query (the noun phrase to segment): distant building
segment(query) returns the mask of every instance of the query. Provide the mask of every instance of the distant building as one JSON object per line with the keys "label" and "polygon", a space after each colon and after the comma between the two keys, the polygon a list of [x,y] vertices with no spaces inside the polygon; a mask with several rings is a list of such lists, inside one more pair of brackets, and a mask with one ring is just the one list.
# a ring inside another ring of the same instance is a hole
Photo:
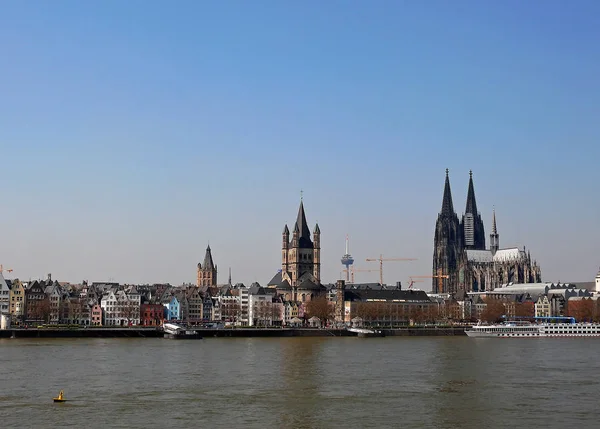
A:
{"label": "distant building", "polygon": [[164,306],[160,304],[155,304],[145,303],[141,305],[141,319],[140,324],[144,326],[158,326],[162,325],[164,318]]}
{"label": "distant building", "polygon": [[315,224],[312,240],[307,222],[304,207],[301,201],[291,240],[289,228],[285,225],[282,235],[282,268],[271,280],[267,286],[276,289],[283,297],[284,301],[308,301],[318,295],[325,294],[326,290],[320,280],[321,255],[320,240],[321,232],[319,226]]}
{"label": "distant building", "polygon": [[91,325],[94,326],[102,326],[103,314],[102,308],[100,304],[96,304],[92,306],[91,315]]}
{"label": "distant building", "polygon": [[495,211],[493,216],[492,231],[490,235],[490,248],[486,250],[484,225],[477,207],[471,171],[470,174],[465,213],[460,221],[454,210],[448,172],[447,169],[441,210],[437,218],[434,237],[433,272],[432,292],[437,293],[455,293],[461,290],[470,291],[488,291],[507,283],[541,283],[541,270],[537,263],[531,259],[530,253],[515,247],[500,250]]}
{"label": "distant building", "polygon": [[207,246],[207,247],[203,264],[198,262],[197,269],[197,287],[208,287],[217,285],[217,267],[213,261],[210,245]]}

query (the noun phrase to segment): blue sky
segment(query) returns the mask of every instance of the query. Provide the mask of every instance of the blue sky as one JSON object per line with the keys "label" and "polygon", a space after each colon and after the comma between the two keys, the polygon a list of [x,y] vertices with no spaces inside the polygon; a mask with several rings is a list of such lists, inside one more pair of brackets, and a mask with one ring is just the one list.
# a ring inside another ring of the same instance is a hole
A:
{"label": "blue sky", "polygon": [[[377,1],[331,1],[324,2],[254,1],[199,2],[117,1],[5,2],[0,17],[0,148],[3,164],[0,262],[22,280],[47,275],[66,281],[179,282],[195,280],[195,268],[209,241],[223,282],[231,265],[234,281],[266,283],[280,265],[281,230],[295,221],[301,188],[311,229],[318,220],[322,231],[323,281],[335,281],[340,275],[345,233],[349,234],[357,268],[369,268],[366,257],[414,257],[417,261],[385,264],[384,279],[389,282],[431,273],[434,223],[441,204],[445,168],[449,168],[456,211],[464,212],[469,169],[473,170],[478,206],[490,233],[492,208],[496,207],[501,247],[526,246],[541,265],[544,281],[588,281],[594,278],[600,264],[598,173],[600,123],[600,32],[596,20],[600,7],[595,1],[502,1]],[[362,273],[356,281],[377,281],[377,273]]]}

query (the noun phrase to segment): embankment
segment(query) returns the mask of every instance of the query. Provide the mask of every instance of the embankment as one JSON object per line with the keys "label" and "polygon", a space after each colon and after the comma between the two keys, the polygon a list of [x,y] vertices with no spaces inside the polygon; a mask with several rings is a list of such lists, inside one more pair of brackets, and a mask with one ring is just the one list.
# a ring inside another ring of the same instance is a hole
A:
{"label": "embankment", "polygon": [[[12,328],[5,330],[0,330],[0,338],[152,338],[163,337],[163,332],[155,328],[84,328],[78,329],[44,328],[40,329],[34,328],[24,329]],[[329,337],[356,336],[358,334],[342,329],[292,328],[236,328],[234,329],[196,329],[204,338],[217,337]],[[386,337],[401,336],[465,336],[464,327],[408,327],[396,329],[380,329]]]}

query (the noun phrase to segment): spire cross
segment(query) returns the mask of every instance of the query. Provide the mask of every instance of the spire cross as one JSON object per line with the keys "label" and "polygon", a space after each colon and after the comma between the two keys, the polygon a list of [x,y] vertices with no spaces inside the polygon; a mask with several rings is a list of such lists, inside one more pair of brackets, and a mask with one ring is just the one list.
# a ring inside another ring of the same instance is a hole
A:
{"label": "spire cross", "polygon": [[301,201],[303,201],[303,190],[300,191],[301,197]]}

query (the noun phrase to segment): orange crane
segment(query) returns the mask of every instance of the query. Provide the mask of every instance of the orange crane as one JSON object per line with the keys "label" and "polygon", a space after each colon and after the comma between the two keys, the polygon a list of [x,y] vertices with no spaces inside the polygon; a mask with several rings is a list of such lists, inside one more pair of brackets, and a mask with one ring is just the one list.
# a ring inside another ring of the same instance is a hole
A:
{"label": "orange crane", "polygon": [[4,271],[6,271],[10,273],[14,270],[12,269],[8,269],[4,270],[3,266],[4,265],[0,264],[0,273],[4,273],[2,272]]}
{"label": "orange crane", "polygon": [[[353,267],[355,266],[351,266],[350,268],[351,282],[353,285],[355,282],[355,278],[354,276],[355,272],[370,272],[377,271],[379,270],[371,269],[358,269]],[[346,273],[348,271],[345,269],[341,270]]]}
{"label": "orange crane", "polygon": [[380,273],[380,283],[383,287],[383,262],[386,261],[414,261],[418,259],[414,258],[386,258],[384,259],[382,254],[381,253],[379,258],[367,258],[366,261],[369,262],[379,261],[380,267],[379,269]]}
{"label": "orange crane", "polygon": [[409,284],[408,289],[412,289],[413,284],[417,282],[424,282],[424,280],[414,280],[411,278],[409,282]]}
{"label": "orange crane", "polygon": [[410,279],[411,285],[413,281],[413,279],[429,279],[427,278],[434,279],[434,278],[438,279],[438,290],[441,294],[443,288],[442,287],[442,283],[441,279],[445,279],[444,278],[448,279],[450,275],[433,275],[429,276],[411,276]]}

